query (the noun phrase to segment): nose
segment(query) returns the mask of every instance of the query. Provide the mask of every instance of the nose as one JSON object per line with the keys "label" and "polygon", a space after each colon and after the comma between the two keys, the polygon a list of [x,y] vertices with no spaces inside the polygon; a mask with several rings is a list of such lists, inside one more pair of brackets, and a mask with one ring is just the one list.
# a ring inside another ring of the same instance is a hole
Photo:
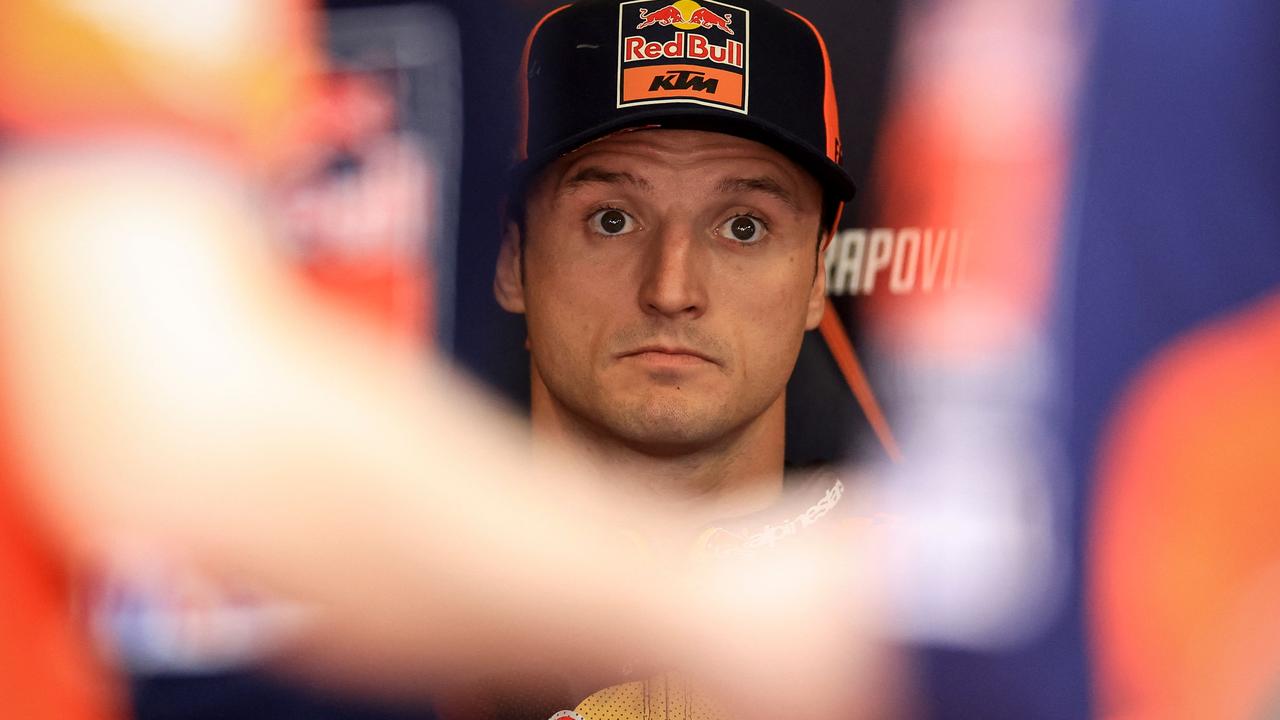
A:
{"label": "nose", "polygon": [[639,297],[642,310],[648,314],[676,319],[695,319],[705,313],[707,302],[705,279],[705,252],[687,223],[668,223],[652,238],[645,258]]}

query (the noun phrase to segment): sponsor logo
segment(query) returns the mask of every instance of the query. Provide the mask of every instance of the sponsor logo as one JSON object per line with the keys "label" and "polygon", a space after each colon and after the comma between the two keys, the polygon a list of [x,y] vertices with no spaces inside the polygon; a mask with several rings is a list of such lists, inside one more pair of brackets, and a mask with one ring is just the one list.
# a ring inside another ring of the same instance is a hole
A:
{"label": "sponsor logo", "polygon": [[829,245],[826,252],[827,290],[829,295],[870,295],[880,287],[895,295],[957,290],[967,287],[968,234],[957,228],[905,228],[848,229],[840,232]]}
{"label": "sponsor logo", "polygon": [[837,479],[827,490],[822,498],[799,514],[776,524],[766,524],[760,530],[743,535],[721,528],[714,528],[703,535],[699,546],[694,548],[694,557],[722,558],[749,554],[759,549],[775,547],[782,539],[799,535],[831,512],[840,501],[844,493],[844,483]]}
{"label": "sponsor logo", "polygon": [[668,70],[665,75],[655,76],[648,91],[653,92],[668,90],[681,90],[690,89],[695,91],[715,93],[720,79],[714,78],[708,79],[705,72],[694,70]]}
{"label": "sponsor logo", "polygon": [[672,4],[649,0],[633,0],[619,4],[619,30],[618,107],[679,102],[701,104],[747,112],[748,78],[749,12],[731,5],[710,1],[678,0]]}

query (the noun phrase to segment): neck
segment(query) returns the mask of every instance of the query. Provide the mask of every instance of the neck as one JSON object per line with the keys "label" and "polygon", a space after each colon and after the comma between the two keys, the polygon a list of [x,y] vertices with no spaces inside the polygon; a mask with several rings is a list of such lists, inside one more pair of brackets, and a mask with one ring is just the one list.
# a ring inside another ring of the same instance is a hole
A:
{"label": "neck", "polygon": [[708,444],[676,449],[650,447],[621,438],[577,415],[554,398],[533,369],[530,417],[536,441],[565,444],[593,464],[602,478],[629,477],[635,484],[634,490],[663,505],[679,511],[669,515],[680,518],[679,524],[692,528],[720,519],[751,513],[772,504],[782,492],[785,426],[785,391],[762,415]]}

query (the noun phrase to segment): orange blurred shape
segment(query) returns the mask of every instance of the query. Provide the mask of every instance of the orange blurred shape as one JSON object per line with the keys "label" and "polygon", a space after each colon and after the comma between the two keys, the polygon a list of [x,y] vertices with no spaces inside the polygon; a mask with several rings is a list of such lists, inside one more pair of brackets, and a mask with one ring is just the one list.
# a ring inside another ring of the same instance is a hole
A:
{"label": "orange blurred shape", "polygon": [[1280,294],[1178,342],[1148,365],[1119,406],[1101,455],[1090,558],[1093,570],[1090,595],[1095,648],[1100,674],[1100,717],[1118,720],[1243,720],[1265,717],[1266,703],[1280,687],[1280,522],[1280,445],[1275,441],[1280,422]]}
{"label": "orange blurred shape", "polygon": [[301,269],[304,275],[317,292],[355,313],[383,331],[393,339],[417,345],[424,345],[434,334],[434,317],[431,300],[432,282],[428,270],[415,258],[386,253],[348,261],[336,258],[319,258],[302,263]]}
{"label": "orange blurred shape", "polygon": [[[1009,336],[1042,316],[1047,298],[1052,256],[1056,248],[1056,227],[1064,162],[1062,142],[1051,123],[1040,123],[1029,117],[997,155],[989,153],[946,119],[966,112],[982,123],[983,117],[1012,109],[952,107],[908,100],[891,116],[883,137],[880,189],[883,199],[878,225],[891,228],[914,227],[943,231],[955,228],[962,239],[959,258],[940,261],[962,271],[956,289],[892,296],[882,282],[870,301],[882,327],[910,336],[910,342],[940,341],[946,349],[963,351],[969,346],[995,349],[1009,342]],[[934,332],[965,300],[965,307],[982,316],[948,321],[967,330],[966,337]]]}
{"label": "orange blurred shape", "polygon": [[7,414],[0,423],[0,612],[0,717],[30,720],[100,720],[109,710],[122,706],[107,673],[83,638],[85,618],[73,608],[70,570],[58,560],[58,549],[25,509],[31,507],[31,501],[17,490],[25,484],[18,482],[15,475],[21,471],[5,441],[12,436],[3,425],[8,419]]}
{"label": "orange blurred shape", "polygon": [[319,65],[313,46],[315,16],[303,0],[220,0],[216,2],[189,0],[156,4],[132,0],[6,0],[0,3],[0,118],[0,129],[30,138],[98,138],[111,135],[142,134],[190,140],[249,161],[275,160],[296,133],[294,109],[308,92],[308,81]]}
{"label": "orange blurred shape", "polygon": [[956,288],[894,295],[882,284],[875,289],[868,306],[878,341],[933,353],[987,353],[1014,345],[1042,320],[1048,296],[1066,168],[1067,114],[1073,78],[1073,49],[1064,29],[1040,16],[1055,18],[1062,2],[1038,9],[959,1],[916,12],[909,20],[896,96],[887,115],[876,157],[876,176],[871,188],[878,202],[877,226],[939,232],[957,231],[960,258],[941,263],[958,268]]}

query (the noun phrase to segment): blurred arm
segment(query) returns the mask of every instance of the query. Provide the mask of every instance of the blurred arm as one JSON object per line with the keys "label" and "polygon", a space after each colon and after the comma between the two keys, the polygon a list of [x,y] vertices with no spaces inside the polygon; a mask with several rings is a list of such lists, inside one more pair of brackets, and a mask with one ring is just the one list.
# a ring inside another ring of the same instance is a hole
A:
{"label": "blurred arm", "polygon": [[[632,644],[619,612],[642,624],[657,622],[657,594],[644,592],[640,573],[625,570],[607,528],[620,520],[613,502],[554,462],[531,466],[513,422],[447,374],[437,361],[391,346],[302,291],[273,256],[248,197],[213,165],[123,150],[82,156],[63,152],[11,157],[0,172],[0,359],[23,450],[40,482],[36,497],[73,546],[90,551],[124,542],[176,550],[217,571],[265,583],[274,591],[317,604],[352,649],[460,664],[470,656],[515,656],[534,646],[582,649],[580,638]],[[568,580],[589,576],[595,581],[577,588]]]}

